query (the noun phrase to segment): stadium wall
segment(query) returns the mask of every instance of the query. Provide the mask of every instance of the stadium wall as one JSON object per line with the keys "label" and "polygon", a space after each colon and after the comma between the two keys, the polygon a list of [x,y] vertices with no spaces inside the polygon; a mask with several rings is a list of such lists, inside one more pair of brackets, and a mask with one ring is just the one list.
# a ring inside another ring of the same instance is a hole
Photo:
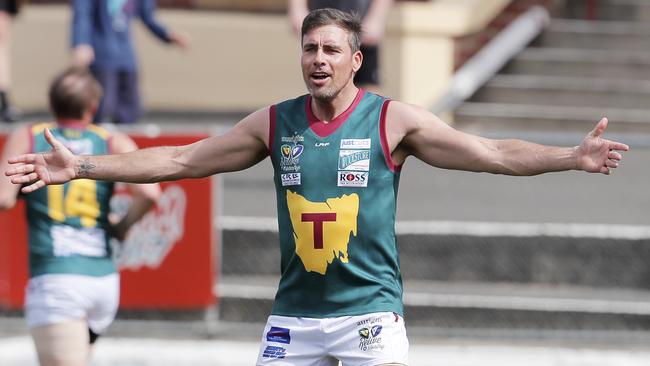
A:
{"label": "stadium wall", "polygon": [[[163,8],[159,13],[159,18],[173,29],[185,31],[191,37],[192,49],[186,52],[159,43],[140,26],[136,27],[136,41],[140,58],[143,99],[148,109],[161,111],[236,112],[249,111],[305,92],[300,71],[298,41],[291,33],[285,14],[276,12],[223,12],[204,10],[188,10]],[[435,1],[397,2],[391,13],[381,56],[385,95],[424,106],[431,106],[445,89],[455,70],[466,56],[482,46],[484,42],[476,42],[476,36],[488,28],[500,14],[512,10],[512,4],[551,3],[558,0],[439,0]],[[69,7],[61,4],[39,5],[26,6],[15,22],[12,50],[12,93],[17,105],[27,111],[46,111],[46,86],[53,75],[66,66],[69,60],[69,27],[71,16]]]}

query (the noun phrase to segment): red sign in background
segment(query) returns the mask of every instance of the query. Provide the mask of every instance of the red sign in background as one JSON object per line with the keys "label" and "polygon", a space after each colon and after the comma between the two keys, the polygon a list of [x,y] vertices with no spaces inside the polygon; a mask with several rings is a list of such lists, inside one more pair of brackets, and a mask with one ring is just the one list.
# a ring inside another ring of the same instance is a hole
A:
{"label": "red sign in background", "polygon": [[[28,262],[27,233],[25,219],[25,211],[23,201],[19,200],[17,206],[8,211],[0,211],[0,306],[12,309],[21,308],[23,304],[25,287],[28,277]],[[7,136],[0,134],[0,151],[2,151]]]}
{"label": "red sign in background", "polygon": [[[212,205],[213,201],[212,182],[209,178],[162,183],[163,197],[167,193],[176,193],[175,197],[184,197],[184,215],[179,219],[182,224],[181,235],[169,249],[165,256],[155,263],[144,263],[121,270],[121,309],[144,309],[192,310],[205,308],[215,303],[216,299],[213,293],[213,285],[215,280],[212,220]],[[25,286],[28,278],[28,267],[27,230],[23,203],[21,199],[16,208],[6,212],[0,212],[0,306],[11,309],[19,309],[23,306]],[[193,142],[205,136],[164,135],[156,137],[132,136],[140,147],[167,145],[180,145]],[[157,205],[151,214],[156,218],[148,222],[165,222],[165,210]],[[0,151],[7,136],[0,134]],[[136,237],[130,241],[136,245],[140,240]]]}

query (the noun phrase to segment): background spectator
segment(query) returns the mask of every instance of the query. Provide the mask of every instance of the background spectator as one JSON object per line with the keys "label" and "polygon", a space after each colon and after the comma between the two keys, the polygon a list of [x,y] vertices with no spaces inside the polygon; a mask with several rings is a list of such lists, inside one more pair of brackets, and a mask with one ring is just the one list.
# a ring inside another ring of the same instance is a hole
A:
{"label": "background spectator", "polygon": [[109,117],[115,123],[135,123],[142,112],[138,82],[138,72],[130,25],[133,18],[138,17],[156,37],[162,41],[176,45],[186,49],[188,45],[186,38],[177,33],[168,30],[157,22],[154,16],[156,5],[155,0],[73,0],[74,9],[72,32],[72,62],[74,66],[90,66],[92,72],[104,89],[104,96],[95,117],[95,122],[106,122]]}

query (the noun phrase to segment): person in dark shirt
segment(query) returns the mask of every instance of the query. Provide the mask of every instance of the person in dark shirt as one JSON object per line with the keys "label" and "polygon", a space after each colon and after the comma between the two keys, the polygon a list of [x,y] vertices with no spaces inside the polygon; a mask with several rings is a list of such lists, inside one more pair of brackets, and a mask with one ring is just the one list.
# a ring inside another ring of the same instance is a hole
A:
{"label": "person in dark shirt", "polygon": [[106,122],[110,118],[113,123],[135,123],[141,114],[141,105],[138,84],[138,67],[131,34],[131,23],[134,18],[140,18],[149,30],[161,41],[188,49],[188,41],[179,33],[168,30],[156,20],[154,15],[156,7],[155,0],[73,0],[72,49],[72,66],[89,66],[93,74],[100,83],[104,91],[104,96],[95,117],[95,122]]}

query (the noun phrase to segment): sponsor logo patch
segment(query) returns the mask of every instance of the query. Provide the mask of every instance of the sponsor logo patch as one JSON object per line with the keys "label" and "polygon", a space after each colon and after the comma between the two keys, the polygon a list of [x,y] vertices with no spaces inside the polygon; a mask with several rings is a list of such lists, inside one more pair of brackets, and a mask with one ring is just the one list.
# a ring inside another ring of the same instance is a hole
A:
{"label": "sponsor logo patch", "polygon": [[343,149],[370,149],[371,147],[371,139],[369,138],[367,139],[342,139],[340,144],[340,148]]}
{"label": "sponsor logo patch", "polygon": [[371,328],[371,334],[373,337],[377,337],[381,332],[383,328],[382,325],[376,325]]}
{"label": "sponsor logo patch", "polygon": [[359,333],[360,337],[364,338],[365,339],[369,338],[370,334],[370,332],[368,328],[361,328],[363,329],[359,329]]}
{"label": "sponsor logo patch", "polygon": [[286,354],[286,349],[282,347],[276,346],[267,346],[264,351],[262,355],[262,357],[266,358],[277,359],[281,359],[285,358]]}
{"label": "sponsor logo patch", "polygon": [[75,154],[82,155],[89,155],[93,154],[93,142],[87,139],[75,140],[68,140],[62,137],[59,137],[64,146],[65,146]]}
{"label": "sponsor logo patch", "polygon": [[363,351],[379,350],[383,350],[385,346],[381,343],[383,342],[382,337],[380,337],[383,327],[380,325],[373,325],[370,329],[366,327],[359,329],[359,349]]}
{"label": "sponsor logo patch", "polygon": [[285,174],[281,174],[281,180],[282,186],[290,186],[301,185],[301,173],[287,173]]}
{"label": "sponsor logo patch", "polygon": [[304,150],[304,146],[300,144],[291,145],[285,144],[280,147],[281,159],[280,164],[283,171],[291,171],[296,172],[300,171],[299,158]]}
{"label": "sponsor logo patch", "polygon": [[368,172],[348,171],[338,171],[338,187],[367,187],[368,183],[369,174]]}
{"label": "sponsor logo patch", "polygon": [[296,133],[294,136],[286,137],[281,137],[281,142],[286,143],[291,143],[296,144],[296,143],[304,141],[304,137]]}
{"label": "sponsor logo patch", "polygon": [[271,327],[266,336],[266,340],[269,342],[275,342],[279,343],[290,344],[291,339],[290,334],[290,329],[286,328],[276,327]]}
{"label": "sponsor logo patch", "polygon": [[374,317],[370,317],[357,322],[357,324],[355,325],[359,326],[369,324],[374,324],[382,321],[382,319],[381,317],[373,316]]}
{"label": "sponsor logo patch", "polygon": [[338,169],[341,170],[366,171],[369,171],[370,159],[370,150],[340,150],[339,157],[339,164]]}
{"label": "sponsor logo patch", "polygon": [[302,153],[304,149],[304,146],[299,144],[294,146],[286,145],[286,144],[281,146],[281,151],[283,159],[297,159]]}

